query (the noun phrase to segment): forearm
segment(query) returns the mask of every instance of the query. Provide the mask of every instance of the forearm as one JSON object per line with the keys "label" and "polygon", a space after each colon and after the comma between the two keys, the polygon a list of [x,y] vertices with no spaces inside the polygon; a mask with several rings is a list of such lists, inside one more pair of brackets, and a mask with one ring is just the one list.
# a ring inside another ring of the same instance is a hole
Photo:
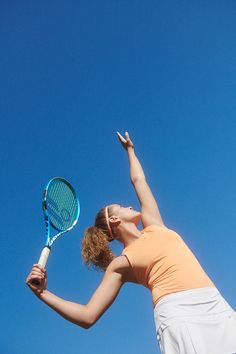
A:
{"label": "forearm", "polygon": [[67,301],[55,295],[49,291],[48,290],[44,290],[38,297],[46,304],[67,320],[77,325],[86,329],[90,327],[92,324],[90,320],[89,312],[87,306]]}
{"label": "forearm", "polygon": [[130,175],[131,181],[133,184],[136,180],[140,179],[145,178],[145,175],[142,167],[135,153],[133,148],[129,148],[127,149],[129,161],[130,167]]}

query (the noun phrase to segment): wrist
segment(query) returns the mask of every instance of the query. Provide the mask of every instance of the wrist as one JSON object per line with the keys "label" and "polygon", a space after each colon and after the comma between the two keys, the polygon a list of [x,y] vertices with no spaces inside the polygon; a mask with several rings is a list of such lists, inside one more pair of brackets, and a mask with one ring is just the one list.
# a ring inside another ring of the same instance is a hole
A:
{"label": "wrist", "polygon": [[135,152],[134,151],[134,147],[127,147],[127,153],[130,154],[134,154]]}
{"label": "wrist", "polygon": [[47,296],[49,293],[50,292],[46,289],[45,288],[42,292],[38,293],[36,293],[36,295],[39,299],[43,301]]}

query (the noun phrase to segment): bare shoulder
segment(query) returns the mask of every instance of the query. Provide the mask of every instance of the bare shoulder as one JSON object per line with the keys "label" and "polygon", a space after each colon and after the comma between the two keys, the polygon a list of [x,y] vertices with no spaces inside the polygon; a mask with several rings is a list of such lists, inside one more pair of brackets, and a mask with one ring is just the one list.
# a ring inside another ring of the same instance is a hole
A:
{"label": "bare shoulder", "polygon": [[130,266],[128,261],[126,257],[122,256],[116,256],[109,265],[107,269],[108,270],[112,272],[126,272],[129,268]]}
{"label": "bare shoulder", "polygon": [[107,269],[107,271],[115,272],[121,275],[123,283],[124,282],[130,282],[137,283],[136,279],[134,275],[133,270],[126,256],[124,255],[120,255],[122,256],[118,256],[115,258],[113,260],[109,265]]}

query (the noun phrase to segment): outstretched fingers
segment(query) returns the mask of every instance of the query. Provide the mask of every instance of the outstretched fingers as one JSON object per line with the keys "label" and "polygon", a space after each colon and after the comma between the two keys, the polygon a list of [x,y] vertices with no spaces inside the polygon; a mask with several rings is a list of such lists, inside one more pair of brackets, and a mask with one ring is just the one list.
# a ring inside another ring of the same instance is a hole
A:
{"label": "outstretched fingers", "polygon": [[117,134],[119,139],[122,143],[126,143],[126,141],[123,137],[118,131]]}

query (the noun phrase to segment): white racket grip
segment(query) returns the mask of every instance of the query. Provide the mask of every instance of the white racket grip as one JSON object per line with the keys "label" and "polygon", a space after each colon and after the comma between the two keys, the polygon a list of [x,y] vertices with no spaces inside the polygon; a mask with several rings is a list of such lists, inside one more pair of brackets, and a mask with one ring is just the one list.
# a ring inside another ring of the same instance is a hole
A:
{"label": "white racket grip", "polygon": [[48,257],[50,253],[50,248],[47,246],[45,246],[42,251],[39,259],[38,264],[42,265],[44,268],[47,262]]}

